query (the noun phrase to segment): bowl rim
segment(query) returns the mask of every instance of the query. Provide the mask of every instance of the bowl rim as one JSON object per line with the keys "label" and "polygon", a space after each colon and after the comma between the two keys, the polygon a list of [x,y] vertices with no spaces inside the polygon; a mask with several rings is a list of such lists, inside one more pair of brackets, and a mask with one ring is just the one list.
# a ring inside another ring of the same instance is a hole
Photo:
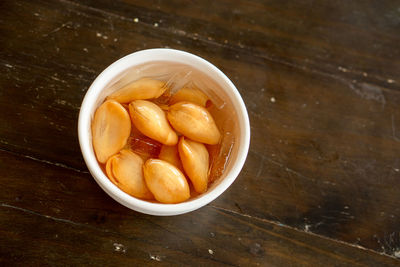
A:
{"label": "bowl rim", "polygon": [[[85,162],[91,174],[95,180],[104,191],[115,200],[121,204],[129,208],[146,214],[163,216],[176,215],[192,211],[208,204],[219,196],[232,184],[239,174],[245,162],[248,153],[250,142],[250,125],[247,110],[243,100],[239,92],[235,86],[226,75],[210,62],[196,55],[180,50],[165,48],[156,48],[138,51],[125,56],[114,62],[99,74],[88,89],[84,97],[79,114],[78,125],[78,135],[81,151]],[[210,191],[194,199],[182,203],[172,204],[153,203],[130,196],[121,190],[108,179],[99,166],[93,150],[90,144],[91,110],[95,104],[99,95],[106,85],[115,77],[134,66],[143,64],[152,61],[168,61],[177,62],[190,65],[194,67],[200,65],[211,70],[211,72],[228,85],[230,90],[225,90],[225,86],[221,86],[229,96],[235,107],[241,128],[240,142],[235,163],[224,179]],[[134,63],[137,58],[150,58],[139,63]],[[171,59],[154,60],[155,57],[166,57]],[[192,63],[185,62],[185,59],[190,59]]]}

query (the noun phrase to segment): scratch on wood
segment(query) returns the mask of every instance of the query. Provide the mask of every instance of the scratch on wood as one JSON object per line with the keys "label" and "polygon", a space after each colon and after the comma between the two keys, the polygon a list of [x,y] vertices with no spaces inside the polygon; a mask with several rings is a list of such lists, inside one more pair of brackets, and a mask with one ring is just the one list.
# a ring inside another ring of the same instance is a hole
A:
{"label": "scratch on wood", "polygon": [[56,81],[63,82],[61,83],[67,84],[68,82],[55,76],[51,76],[51,80],[52,79]]}
{"label": "scratch on wood", "polygon": [[78,223],[75,222],[70,220],[58,218],[36,212],[30,210],[15,206],[4,203],[1,203],[1,207],[9,208],[25,212],[30,214],[35,215],[49,219],[56,221],[61,222],[67,223],[80,226],[85,226],[84,224]]}
{"label": "scratch on wood", "polygon": [[313,178],[312,178],[305,176],[302,174],[288,167],[281,163],[267,158],[267,162],[268,161],[280,167],[285,169],[286,172],[294,174],[303,178],[308,179],[314,181],[316,180]]}
{"label": "scratch on wood", "polygon": [[109,16],[108,19],[108,21],[110,25],[110,30],[113,31],[114,31],[114,26],[111,16]]}
{"label": "scratch on wood", "polygon": [[262,161],[266,160],[267,161],[273,164],[285,169],[286,172],[291,173],[306,179],[313,181],[315,181],[315,179],[310,177],[308,177],[284,165],[284,164],[271,159],[258,152],[251,150],[250,149],[250,153],[253,153],[262,158]]}
{"label": "scratch on wood", "polygon": [[81,173],[89,174],[89,172],[80,170],[66,165],[61,163],[53,162],[47,160],[39,159],[36,158],[31,156],[26,155],[22,155],[26,158],[36,161],[41,162],[46,164],[55,165],[55,166],[64,168],[68,169]]}
{"label": "scratch on wood", "polygon": [[[95,226],[92,226],[87,224],[75,222],[71,220],[59,218],[47,215],[42,214],[31,210],[15,206],[7,204],[8,203],[0,203],[0,207],[12,209],[21,211],[22,212],[41,217],[58,222],[65,223],[73,225],[90,229],[95,231],[99,231],[105,233],[110,233],[119,235],[119,234],[113,231]],[[140,239],[132,237],[130,237],[136,240],[140,240]]]}
{"label": "scratch on wood", "polygon": [[377,102],[382,104],[383,109],[386,103],[386,100],[381,88],[377,86],[370,84],[366,83],[362,83],[358,84],[355,80],[351,82],[346,81],[348,80],[340,79],[347,84],[348,84],[349,88],[362,98],[368,100],[372,100],[377,101]]}
{"label": "scratch on wood", "polygon": [[400,142],[400,139],[398,138],[397,138],[396,134],[395,121],[393,113],[391,116],[392,128],[392,135],[394,140],[398,142]]}
{"label": "scratch on wood", "polygon": [[[76,172],[87,174],[89,174],[89,172],[87,171],[80,170],[69,166],[61,163],[53,162],[41,159],[36,158],[31,156],[20,154],[10,151],[4,149],[0,149],[0,151],[2,151],[8,153],[26,158],[39,162],[56,166],[75,171]],[[0,140],[1,143],[9,144],[7,142]]]}
{"label": "scratch on wood", "polygon": [[80,65],[80,68],[91,73],[96,73],[96,71],[86,66],[82,65]]}
{"label": "scratch on wood", "polygon": [[44,37],[50,36],[49,35],[54,33],[62,29],[62,28],[70,26],[72,23],[71,21],[67,21],[69,22],[64,23],[60,26],[56,28],[50,32],[46,34],[41,35]]}
{"label": "scratch on wood", "polygon": [[259,178],[262,172],[264,167],[264,163],[265,157],[262,155],[260,162],[260,165],[256,174],[256,178]]}

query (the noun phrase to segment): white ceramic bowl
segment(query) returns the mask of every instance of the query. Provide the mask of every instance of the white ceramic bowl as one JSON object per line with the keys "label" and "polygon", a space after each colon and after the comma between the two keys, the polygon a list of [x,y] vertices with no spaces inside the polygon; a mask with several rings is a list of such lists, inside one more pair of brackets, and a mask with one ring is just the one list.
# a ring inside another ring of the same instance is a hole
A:
{"label": "white ceramic bowl", "polygon": [[[79,115],[78,130],[79,140],[82,153],[87,166],[90,172],[96,181],[104,191],[114,199],[123,205],[138,212],[154,215],[165,216],[183,214],[197,209],[211,202],[224,192],[234,181],[237,177],[243,166],[247,156],[250,139],[250,126],[247,111],[244,103],[238,91],[232,82],[217,68],[207,61],[199,57],[189,53],[177,50],[169,49],[149,49],[136,52],[126,56],[113,63],[107,68],[97,77],[88,90],[83,100]],[[186,64],[204,73],[212,79],[219,85],[218,92],[214,92],[225,100],[227,97],[234,110],[232,119],[236,121],[235,142],[226,168],[222,176],[212,184],[206,193],[182,203],[176,204],[168,204],[154,203],[138,199],[129,195],[122,191],[109,180],[100,168],[96,159],[92,144],[91,127],[91,122],[95,111],[109,93],[107,90],[120,79],[129,70],[136,66],[151,62],[158,62],[165,61]]]}

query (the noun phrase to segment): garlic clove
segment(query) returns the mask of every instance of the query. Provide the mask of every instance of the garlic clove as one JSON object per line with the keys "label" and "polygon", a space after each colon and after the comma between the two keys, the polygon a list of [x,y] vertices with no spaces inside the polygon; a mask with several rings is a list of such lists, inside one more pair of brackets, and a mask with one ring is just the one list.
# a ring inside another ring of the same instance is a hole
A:
{"label": "garlic clove", "polygon": [[168,120],[174,129],[190,139],[199,142],[212,145],[218,143],[220,139],[221,135],[215,123],[213,118],[206,108],[200,106],[192,103],[183,101],[184,102],[179,102],[173,105],[168,109],[167,116]]}
{"label": "garlic clove", "polygon": [[131,151],[127,149],[123,149],[117,154],[109,158],[106,165],[106,172],[109,179],[123,191],[132,196],[143,199],[154,199],[154,197],[147,187],[144,179],[143,172],[143,166],[144,162],[140,156]]}
{"label": "garlic clove", "polygon": [[122,105],[115,101],[111,100],[105,102],[96,110],[92,124],[92,138],[94,150],[97,158],[100,163],[105,163],[109,157],[121,150],[125,145],[128,139],[131,129],[131,123],[128,112],[126,110]]}
{"label": "garlic clove", "polygon": [[158,159],[150,159],[145,162],[143,167],[143,171],[146,183],[149,189],[153,194],[156,200],[162,203],[178,203],[182,202],[186,200],[190,197],[190,191],[189,186],[185,177],[180,170],[173,165],[165,161]]}
{"label": "garlic clove", "polygon": [[201,193],[205,192],[207,190],[208,182],[209,158],[209,154],[207,149],[204,144],[200,143],[181,137],[178,146],[179,153],[182,164],[185,171],[192,183],[194,187],[196,192]]}
{"label": "garlic clove", "polygon": [[163,144],[168,145],[173,145],[177,144],[178,140],[178,136],[168,123],[166,116],[163,110],[155,104],[151,102],[143,100],[134,100],[129,105],[129,112],[133,123],[136,128],[143,134]]}
{"label": "garlic clove", "polygon": [[165,92],[167,88],[164,82],[158,80],[147,78],[143,78],[129,84],[118,90],[109,96],[108,99],[112,99],[118,102],[123,103],[128,103],[134,100],[147,99],[156,98],[160,96]]}
{"label": "garlic clove", "polygon": [[208,100],[209,100],[207,96],[200,90],[196,88],[194,88],[184,87],[175,93],[170,99],[170,105],[183,101],[186,101],[205,107]]}

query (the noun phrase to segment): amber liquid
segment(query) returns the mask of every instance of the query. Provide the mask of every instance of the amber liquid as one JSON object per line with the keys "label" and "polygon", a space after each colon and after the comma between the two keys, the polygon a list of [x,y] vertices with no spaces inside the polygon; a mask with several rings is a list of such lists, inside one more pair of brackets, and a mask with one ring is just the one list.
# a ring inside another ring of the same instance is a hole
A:
{"label": "amber liquid", "polygon": [[[207,110],[209,111],[221,133],[222,137],[220,141],[217,145],[206,145],[209,155],[210,162],[208,175],[209,187],[222,176],[229,162],[230,156],[235,143],[234,128],[234,123],[231,118],[234,117],[230,105],[213,93],[211,87],[218,86],[212,80],[203,74],[185,65],[179,64],[174,64],[169,69],[170,75],[160,71],[157,73],[157,66],[149,66],[145,65],[142,69],[146,70],[142,73],[135,70],[134,71],[144,76],[166,81],[170,89],[158,98],[149,100],[161,107],[163,110],[167,110],[169,101],[171,96],[184,86],[193,86],[204,92],[210,99],[206,105]],[[139,155],[145,161],[151,158],[158,158],[162,144],[144,135],[132,125],[131,134],[125,147],[130,149]],[[194,189],[189,179],[187,178],[191,191],[191,199],[195,198],[200,195]],[[121,82],[112,85],[120,87],[133,81],[123,77]],[[152,73],[152,75],[145,75],[146,71]],[[101,163],[103,171],[105,170],[105,165]],[[128,110],[128,105],[122,105]],[[168,63],[158,62],[159,65]]]}

